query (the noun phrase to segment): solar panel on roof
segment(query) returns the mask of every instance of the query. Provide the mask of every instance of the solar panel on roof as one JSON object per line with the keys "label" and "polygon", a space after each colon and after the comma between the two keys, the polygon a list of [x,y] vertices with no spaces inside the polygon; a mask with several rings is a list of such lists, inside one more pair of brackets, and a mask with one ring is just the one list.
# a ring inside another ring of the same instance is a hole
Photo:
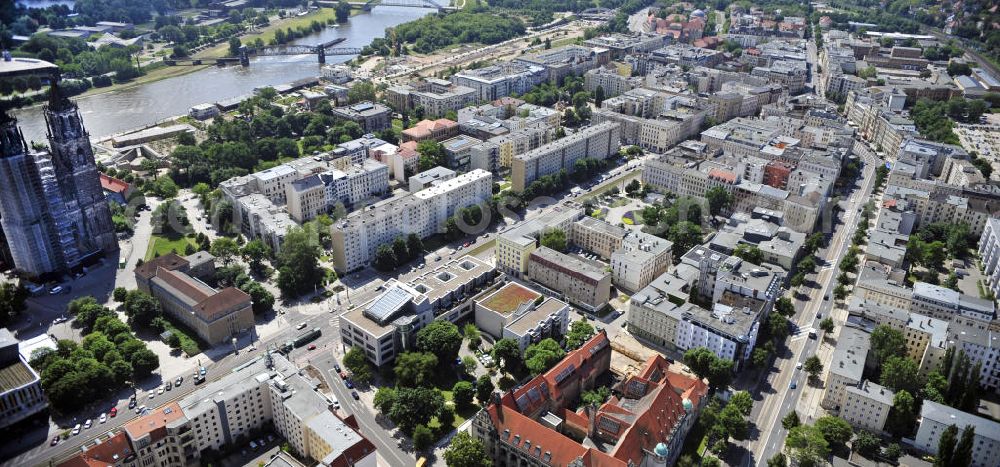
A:
{"label": "solar panel on roof", "polygon": [[387,290],[368,307],[365,313],[374,320],[382,323],[387,320],[411,299],[410,294],[398,287],[392,287]]}

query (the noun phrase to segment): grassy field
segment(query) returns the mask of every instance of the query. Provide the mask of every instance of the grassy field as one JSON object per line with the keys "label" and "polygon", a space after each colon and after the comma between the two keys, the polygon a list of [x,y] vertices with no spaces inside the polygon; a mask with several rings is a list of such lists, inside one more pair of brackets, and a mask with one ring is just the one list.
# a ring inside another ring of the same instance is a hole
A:
{"label": "grassy field", "polygon": [[193,239],[186,237],[174,234],[169,236],[165,236],[154,235],[150,240],[149,246],[145,255],[144,260],[148,261],[158,255],[161,256],[176,250],[178,254],[183,254],[187,245],[192,245],[197,247]]}
{"label": "grassy field", "polygon": [[262,39],[265,44],[269,43],[278,29],[285,30],[289,28],[296,30],[300,27],[308,27],[312,21],[318,21],[325,25],[327,21],[335,18],[335,10],[332,8],[322,8],[303,16],[298,16],[282,20],[278,20],[272,21],[270,25],[254,32],[248,33],[240,38],[244,45],[258,38]]}
{"label": "grassy field", "polygon": [[202,351],[200,342],[195,333],[180,325],[179,325],[168,319],[168,326],[167,330],[171,331],[175,335],[177,335],[180,341],[180,349],[189,357],[197,355]]}

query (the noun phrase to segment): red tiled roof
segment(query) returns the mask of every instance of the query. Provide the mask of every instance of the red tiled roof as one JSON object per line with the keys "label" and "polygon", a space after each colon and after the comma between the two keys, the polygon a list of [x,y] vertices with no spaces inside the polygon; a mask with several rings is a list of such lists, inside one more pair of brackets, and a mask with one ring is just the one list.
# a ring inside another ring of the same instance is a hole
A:
{"label": "red tiled roof", "polygon": [[417,146],[419,144],[415,141],[408,141],[400,144],[397,153],[404,158],[416,157],[418,155],[417,150]]}
{"label": "red tiled roof", "polygon": [[108,175],[101,173],[100,176],[100,181],[103,189],[107,191],[123,194],[127,191],[130,185],[126,182],[122,180],[108,176]]}
{"label": "red tiled roof", "polygon": [[719,169],[711,169],[708,174],[709,178],[714,178],[731,184],[736,182],[736,176],[734,173],[726,171]]}
{"label": "red tiled roof", "polygon": [[457,126],[457,123],[451,120],[442,118],[443,119],[431,120],[422,120],[412,127],[401,132],[413,138],[428,137],[435,131],[440,131]]}
{"label": "red tiled roof", "polygon": [[[632,376],[625,384],[633,380],[643,383],[646,390],[626,406],[615,396],[600,408],[596,416],[614,419],[623,425],[619,436],[609,436],[618,439],[611,454],[586,447],[559,433],[546,427],[518,410],[515,400],[532,389],[547,384],[547,377],[557,375],[571,364],[582,364],[582,357],[591,355],[591,350],[608,341],[603,331],[572,353],[555,367],[517,390],[503,396],[500,406],[493,404],[487,407],[487,412],[502,442],[514,447],[534,458],[540,458],[549,465],[566,465],[578,459],[587,467],[620,467],[641,464],[646,451],[652,450],[657,442],[669,443],[674,428],[686,413],[683,400],[689,398],[696,408],[707,393],[708,387],[703,381],[677,373],[670,372],[668,362],[659,355],[650,358],[638,375]],[[567,426],[586,431],[589,425],[589,418],[583,413],[564,410],[562,415]],[[550,385],[548,391],[557,391],[557,385]]]}
{"label": "red tiled roof", "polygon": [[165,269],[161,267],[156,270],[156,277],[165,282],[180,293],[188,297],[197,302],[202,302],[212,295],[202,287],[195,283],[191,277],[185,274]]}
{"label": "red tiled roof", "polygon": [[172,402],[155,409],[148,414],[128,422],[123,427],[130,439],[135,440],[140,439],[147,435],[151,435],[151,441],[155,442],[166,435],[166,425],[183,417],[183,413],[180,406],[177,402]]}
{"label": "red tiled roof", "polygon": [[217,293],[208,297],[196,305],[194,309],[197,315],[203,320],[209,322],[213,321],[233,310],[251,306],[252,302],[251,297],[243,291],[233,287],[229,287],[220,291]]}
{"label": "red tiled roof", "polygon": [[135,268],[135,274],[147,280],[155,276],[157,269],[162,267],[167,270],[177,270],[185,268],[189,266],[189,262],[185,259],[174,253],[168,253],[168,254],[152,259]]}
{"label": "red tiled roof", "polygon": [[64,461],[57,466],[60,467],[110,467],[134,454],[124,431],[120,431],[109,439],[98,444],[86,448],[86,451],[81,452],[73,457]]}

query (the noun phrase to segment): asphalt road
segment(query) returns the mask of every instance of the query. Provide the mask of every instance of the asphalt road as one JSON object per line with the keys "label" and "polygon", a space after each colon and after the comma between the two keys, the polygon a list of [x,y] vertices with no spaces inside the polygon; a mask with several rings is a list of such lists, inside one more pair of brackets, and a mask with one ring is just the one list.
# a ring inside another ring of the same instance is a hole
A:
{"label": "asphalt road", "polygon": [[[846,207],[842,223],[838,225],[822,257],[826,261],[814,278],[819,287],[810,288],[807,293],[808,299],[795,302],[797,312],[791,319],[796,328],[787,345],[792,357],[777,360],[765,383],[758,387],[758,400],[751,415],[759,433],[756,439],[749,443],[748,458],[744,464],[766,465],[768,459],[782,450],[787,433],[779,421],[790,412],[796,409],[807,383],[808,374],[794,367],[816,353],[825,333],[819,329],[818,313],[824,318],[830,316],[835,302],[832,293],[835,278],[839,273],[839,263],[848,250],[860,215],[859,208],[868,201],[874,185],[875,168],[882,163],[867,151],[861,151],[860,155],[865,163],[861,187],[842,205]],[[806,336],[810,330],[816,330],[817,339],[811,339]],[[823,361],[824,368],[829,368],[829,361]],[[790,387],[793,380],[796,384],[796,390]],[[808,417],[799,414],[804,420]],[[813,393],[820,390],[812,388]]]}

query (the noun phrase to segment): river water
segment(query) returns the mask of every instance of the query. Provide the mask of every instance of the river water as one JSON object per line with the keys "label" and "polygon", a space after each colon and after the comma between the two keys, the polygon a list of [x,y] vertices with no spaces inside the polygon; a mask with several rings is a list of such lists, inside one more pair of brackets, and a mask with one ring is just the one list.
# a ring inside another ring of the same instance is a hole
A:
{"label": "river water", "polygon": [[[86,128],[94,139],[153,123],[171,116],[186,114],[191,106],[202,103],[211,103],[247,94],[257,87],[276,85],[319,75],[320,66],[315,55],[254,57],[249,67],[232,66],[223,68],[213,67],[181,76],[120,90],[77,99]],[[296,41],[301,44],[317,44],[341,37],[347,38],[335,47],[363,47],[377,37],[383,37],[386,28],[417,19],[437,10],[421,8],[377,6],[371,12],[354,15],[348,22]],[[14,111],[27,140],[44,141],[45,128],[41,105]],[[346,62],[354,56],[327,56],[327,64]]]}

